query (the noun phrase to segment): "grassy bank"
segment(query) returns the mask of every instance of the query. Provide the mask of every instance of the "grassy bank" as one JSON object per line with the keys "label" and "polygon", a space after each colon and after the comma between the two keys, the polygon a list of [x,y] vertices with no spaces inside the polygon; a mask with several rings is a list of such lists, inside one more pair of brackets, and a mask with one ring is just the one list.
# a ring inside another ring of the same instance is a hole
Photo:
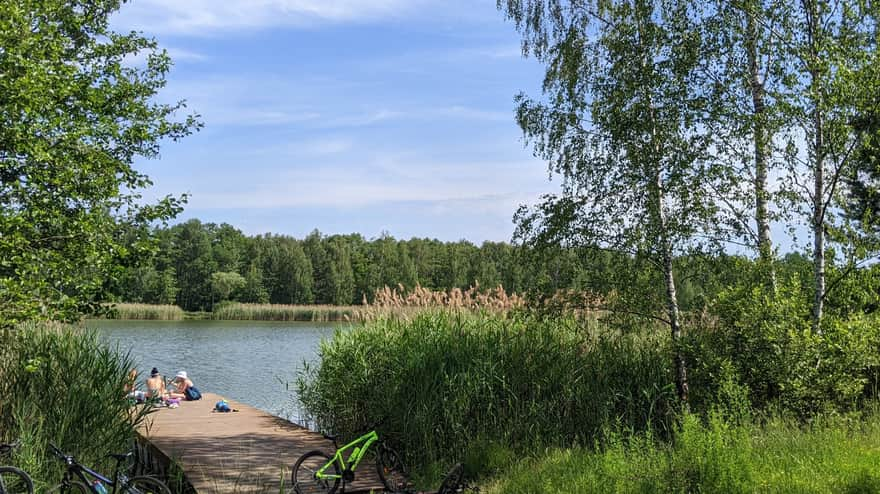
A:
{"label": "grassy bank", "polygon": [[131,408],[124,396],[123,388],[128,379],[128,371],[135,366],[130,358],[104,346],[94,335],[75,328],[62,326],[26,325],[19,329],[0,331],[0,441],[21,440],[22,445],[11,458],[11,463],[27,471],[34,479],[37,492],[41,492],[60,481],[64,466],[48,453],[48,442],[53,442],[85,463],[107,471],[112,471],[113,461],[106,458],[107,453],[124,452],[130,448],[136,429],[146,412],[145,408]]}
{"label": "grassy bank", "polygon": [[553,449],[537,456],[508,466],[503,473],[487,483],[485,491],[490,494],[531,494],[584,492],[639,493],[649,492],[762,493],[878,493],[880,487],[880,414],[870,413],[863,417],[827,417],[808,426],[776,418],[763,425],[733,425],[717,415],[704,422],[692,415],[685,417],[672,443],[658,441],[647,434],[617,437],[600,448]]}
{"label": "grassy bank", "polygon": [[181,320],[185,319],[185,313],[181,308],[175,305],[159,305],[132,303],[116,303],[111,306],[110,311],[106,318],[112,319],[127,320]]}

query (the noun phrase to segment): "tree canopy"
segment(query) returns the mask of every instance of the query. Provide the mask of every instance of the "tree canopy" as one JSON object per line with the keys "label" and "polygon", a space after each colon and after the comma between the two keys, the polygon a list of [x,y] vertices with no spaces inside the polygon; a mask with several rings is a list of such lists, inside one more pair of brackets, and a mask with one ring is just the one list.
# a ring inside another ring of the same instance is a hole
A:
{"label": "tree canopy", "polygon": [[169,196],[153,204],[144,204],[140,192],[151,184],[149,178],[135,170],[135,160],[156,157],[162,140],[178,140],[200,127],[195,114],[177,118],[184,102],[162,103],[155,99],[172,64],[169,56],[154,40],[137,33],[115,33],[108,27],[108,17],[122,6],[120,0],[23,0],[0,3],[0,139],[0,327],[33,318],[69,319],[95,309],[108,280],[118,274],[118,268],[136,260],[140,251],[149,247],[146,226],[172,217],[180,210],[183,198]]}

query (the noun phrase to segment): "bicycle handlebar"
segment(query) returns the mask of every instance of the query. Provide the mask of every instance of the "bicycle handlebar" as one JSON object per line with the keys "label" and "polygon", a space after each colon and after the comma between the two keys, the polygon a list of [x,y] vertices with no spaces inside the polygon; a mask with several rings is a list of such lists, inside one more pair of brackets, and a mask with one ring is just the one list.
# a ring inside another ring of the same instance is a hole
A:
{"label": "bicycle handlebar", "polygon": [[50,442],[49,445],[52,450],[53,454],[60,459],[64,461],[69,465],[71,465],[75,462],[73,456],[65,454],[62,450],[60,450],[57,446]]}

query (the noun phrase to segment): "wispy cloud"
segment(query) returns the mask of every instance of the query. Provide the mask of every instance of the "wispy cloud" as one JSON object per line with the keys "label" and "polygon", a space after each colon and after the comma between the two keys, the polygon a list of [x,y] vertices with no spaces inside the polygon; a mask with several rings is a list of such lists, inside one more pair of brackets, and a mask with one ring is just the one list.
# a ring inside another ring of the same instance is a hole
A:
{"label": "wispy cloud", "polygon": [[121,26],[139,29],[154,33],[196,35],[210,35],[214,32],[281,26],[298,26],[307,27],[317,22],[354,22],[399,16],[419,8],[427,0],[208,0],[140,0],[125,6],[115,20]]}

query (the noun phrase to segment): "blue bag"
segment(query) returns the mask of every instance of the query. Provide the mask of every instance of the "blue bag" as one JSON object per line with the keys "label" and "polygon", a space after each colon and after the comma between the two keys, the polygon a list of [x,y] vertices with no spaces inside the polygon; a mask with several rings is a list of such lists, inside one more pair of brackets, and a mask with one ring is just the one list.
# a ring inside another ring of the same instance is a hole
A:
{"label": "blue bag", "polygon": [[201,399],[201,394],[199,390],[194,386],[188,386],[184,392],[185,397],[187,401],[195,401]]}

